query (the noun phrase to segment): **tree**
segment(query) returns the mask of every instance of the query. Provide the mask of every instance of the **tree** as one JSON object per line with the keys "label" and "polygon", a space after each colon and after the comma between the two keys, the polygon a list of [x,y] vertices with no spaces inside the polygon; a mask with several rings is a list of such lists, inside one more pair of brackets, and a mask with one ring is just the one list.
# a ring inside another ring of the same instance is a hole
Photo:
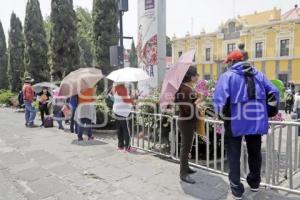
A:
{"label": "tree", "polygon": [[171,57],[172,55],[172,43],[170,37],[167,36],[166,39],[166,56]]}
{"label": "tree", "polygon": [[34,78],[36,82],[49,81],[50,79],[50,69],[48,65],[48,60],[47,56],[48,50],[47,38],[46,33],[44,28],[43,19],[40,8],[39,0],[28,0],[26,8],[26,12],[24,29],[25,41],[25,68],[28,73]]}
{"label": "tree", "polygon": [[93,31],[92,14],[86,9],[79,7],[76,9],[77,25],[77,31],[78,41],[80,52],[80,66],[83,67],[92,67],[93,63]]}
{"label": "tree", "polygon": [[24,65],[24,38],[22,25],[20,19],[14,14],[16,13],[12,13],[10,21],[10,26],[8,48],[8,53],[9,57],[8,62],[8,74],[10,89],[14,92],[16,92],[20,90],[22,86],[22,81],[24,77],[25,68]]}
{"label": "tree", "polygon": [[117,0],[93,0],[93,28],[94,36],[95,56],[95,60],[97,64],[105,75],[112,71],[112,67],[110,67],[109,47],[118,44],[118,38],[116,37],[118,33],[118,15]]}
{"label": "tree", "polygon": [[1,21],[0,22],[0,89],[8,89],[8,83],[7,70],[8,64],[7,51],[6,40],[3,28]]}
{"label": "tree", "polygon": [[130,55],[129,53],[129,58],[130,66],[133,67],[138,67],[138,62],[137,53],[134,41],[132,41]]}
{"label": "tree", "polygon": [[73,0],[51,0],[51,31],[50,36],[51,58],[51,73],[53,80],[59,81],[60,80],[69,73],[79,67],[79,50],[77,38],[76,17],[75,11],[73,9]]}

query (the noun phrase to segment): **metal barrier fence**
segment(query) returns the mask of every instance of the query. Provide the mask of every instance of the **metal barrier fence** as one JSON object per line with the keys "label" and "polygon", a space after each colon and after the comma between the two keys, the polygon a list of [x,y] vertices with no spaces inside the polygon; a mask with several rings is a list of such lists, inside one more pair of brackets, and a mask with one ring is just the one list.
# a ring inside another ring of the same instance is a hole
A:
{"label": "metal barrier fence", "polygon": [[[291,121],[287,122],[277,122],[271,121],[270,124],[269,134],[262,139],[262,154],[263,158],[262,175],[262,186],[269,188],[285,191],[291,193],[300,195],[299,189],[300,185],[295,185],[296,176],[300,169],[300,149],[299,145],[300,136],[297,135],[300,128],[300,123]],[[177,124],[178,118],[174,116],[159,114],[134,112],[131,119],[130,126],[132,136],[131,141],[132,145],[140,149],[166,157],[179,162],[180,142],[180,135]],[[196,132],[191,154],[192,158],[190,164],[194,166],[211,172],[228,176],[228,165],[226,156],[225,137],[223,133],[218,133],[217,129],[223,126],[223,122],[209,119],[205,119],[205,126],[206,142],[202,140]],[[249,171],[247,162],[248,160],[246,143],[243,140],[241,152],[241,174],[243,180]],[[287,186],[281,186],[288,181]],[[297,184],[300,184],[299,179]]]}

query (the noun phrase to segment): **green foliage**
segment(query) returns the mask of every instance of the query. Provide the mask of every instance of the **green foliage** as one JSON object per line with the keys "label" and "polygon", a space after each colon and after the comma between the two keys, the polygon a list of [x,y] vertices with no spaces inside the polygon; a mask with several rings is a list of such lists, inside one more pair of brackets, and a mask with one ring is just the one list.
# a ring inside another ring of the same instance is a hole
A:
{"label": "green foliage", "polygon": [[51,74],[54,81],[59,81],[65,76],[72,71],[77,69],[79,66],[79,50],[77,36],[76,19],[76,15],[73,9],[73,0],[51,0],[51,29],[50,36],[51,58]]}
{"label": "green foliage", "polygon": [[[107,125],[104,127],[114,127],[115,120],[114,119],[112,110],[108,107],[105,101],[105,97],[100,95],[96,103],[97,122],[97,124],[102,124]],[[108,121],[104,120],[107,119]],[[104,123],[107,122],[106,124]]]}
{"label": "green foliage", "polygon": [[167,36],[166,39],[166,56],[171,57],[172,55],[172,43],[170,37]]}
{"label": "green foliage", "polygon": [[159,109],[159,105],[160,91],[159,89],[153,89],[150,93],[150,95],[145,96],[139,99],[137,106],[139,112],[148,113],[158,113]]}
{"label": "green foliage", "polygon": [[39,1],[37,0],[29,0],[27,3],[24,29],[25,41],[25,67],[27,72],[34,78],[36,82],[49,81],[50,79],[50,69],[48,63],[48,59],[47,55],[48,51],[48,47],[47,38],[43,23],[43,18],[41,13]]}
{"label": "green foliage", "polygon": [[8,89],[8,84],[7,69],[8,65],[7,50],[5,34],[4,35],[3,27],[1,21],[0,22],[0,89]]}
{"label": "green foliage", "polygon": [[118,34],[118,17],[117,0],[93,0],[93,25],[95,52],[95,60],[97,64],[105,75],[109,74],[112,70],[112,67],[110,67],[109,46],[117,45],[118,41],[117,37],[113,37]]}
{"label": "green foliage", "polygon": [[12,105],[11,104],[11,100],[15,95],[15,94],[8,90],[0,90],[0,104]]}
{"label": "green foliage", "polygon": [[138,65],[138,62],[137,53],[134,41],[132,41],[130,54],[129,57],[130,67],[136,67],[137,69]]}
{"label": "green foliage", "polygon": [[52,25],[51,21],[50,16],[47,16],[44,21],[45,22],[43,22],[46,35],[46,37],[48,48],[47,56],[48,64],[50,72],[50,78],[51,76],[51,70],[53,65],[52,62],[51,54],[50,39],[51,29]]}
{"label": "green foliage", "polygon": [[79,7],[76,9],[77,25],[77,29],[78,41],[80,52],[80,67],[92,67],[93,63],[93,36],[92,38],[93,31],[92,14],[86,9]]}
{"label": "green foliage", "polygon": [[9,46],[8,51],[9,55],[8,64],[8,73],[9,83],[11,91],[16,92],[20,90],[22,86],[22,80],[24,76],[25,69],[24,64],[24,38],[22,26],[20,19],[14,14],[16,13],[12,13],[10,21],[9,42]]}

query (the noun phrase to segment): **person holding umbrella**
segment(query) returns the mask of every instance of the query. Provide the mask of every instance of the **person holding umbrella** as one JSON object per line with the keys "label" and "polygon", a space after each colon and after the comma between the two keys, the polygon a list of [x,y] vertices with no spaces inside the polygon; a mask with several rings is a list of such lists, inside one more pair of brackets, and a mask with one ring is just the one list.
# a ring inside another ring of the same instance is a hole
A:
{"label": "person holding umbrella", "polygon": [[[67,97],[73,97],[77,98],[76,96],[78,95],[78,104],[75,113],[74,119],[78,125],[78,141],[83,141],[83,132],[86,130],[88,134],[88,140],[93,140],[94,138],[92,135],[92,124],[96,124],[96,112],[95,103],[96,85],[103,77],[101,70],[94,68],[81,68],[67,75],[62,81],[60,87],[59,95]],[[77,103],[75,102],[71,109],[75,109]],[[75,132],[76,130],[76,124],[75,126]]]}
{"label": "person holding umbrella", "polygon": [[197,104],[202,101],[202,95],[197,96],[199,95],[194,91],[194,87],[198,79],[198,75],[196,67],[194,67],[195,62],[193,62],[196,50],[192,50],[185,53],[178,59],[177,63],[170,68],[165,75],[160,98],[160,106],[161,110],[166,110],[173,103],[174,99],[176,103],[179,107],[179,118],[178,122],[179,130],[181,135],[180,158],[180,179],[184,182],[192,184],[195,184],[195,180],[189,175],[197,172],[189,167],[188,161],[193,141],[194,133],[196,131],[197,119]]}
{"label": "person holding umbrella", "polygon": [[37,94],[39,103],[39,109],[41,116],[41,118],[42,122],[41,127],[44,126],[44,118],[45,114],[48,115],[49,115],[48,103],[49,103],[51,95],[47,88],[45,87],[44,87],[41,92]]}
{"label": "person holding umbrella", "polygon": [[135,148],[131,147],[130,142],[130,135],[128,125],[127,123],[131,113],[133,105],[135,102],[131,97],[130,99],[129,93],[126,87],[125,88],[125,83],[133,82],[137,82],[149,79],[150,78],[146,72],[142,69],[129,67],[127,67],[114,71],[107,76],[107,78],[115,82],[112,91],[114,101],[113,106],[113,111],[116,117],[116,121],[118,133],[118,150],[124,150],[128,152],[133,152],[137,150]]}
{"label": "person holding umbrella", "polygon": [[89,88],[82,91],[79,95],[79,103],[77,108],[75,112],[75,119],[78,125],[78,141],[83,141],[83,132],[86,131],[88,136],[88,140],[94,140],[94,138],[92,134],[92,124],[96,124],[96,110],[95,103],[96,97],[95,99],[96,91],[96,87],[92,87],[94,88]]}
{"label": "person holding umbrella", "polygon": [[180,176],[181,180],[187,183],[194,184],[195,180],[188,175],[197,172],[189,167],[188,158],[189,160],[189,154],[191,150],[195,131],[198,120],[197,119],[197,110],[196,105],[198,97],[194,90],[194,86],[197,82],[198,78],[197,67],[191,66],[185,75],[181,85],[175,97],[175,101],[179,106],[179,117],[178,124],[181,136],[180,157]]}
{"label": "person holding umbrella", "polygon": [[136,151],[136,149],[130,146],[130,137],[128,125],[128,119],[131,113],[133,105],[135,102],[134,100],[130,98],[127,89],[124,84],[125,83],[115,83],[113,88],[112,91],[114,99],[113,110],[114,113],[116,118],[116,123],[118,134],[118,149],[120,150],[124,150],[128,152],[132,152]]}

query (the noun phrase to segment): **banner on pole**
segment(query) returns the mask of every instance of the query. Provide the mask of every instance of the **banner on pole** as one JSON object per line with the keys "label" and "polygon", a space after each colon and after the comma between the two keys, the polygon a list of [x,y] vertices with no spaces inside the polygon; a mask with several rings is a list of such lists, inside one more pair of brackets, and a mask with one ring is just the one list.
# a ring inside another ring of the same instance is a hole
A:
{"label": "banner on pole", "polygon": [[[138,41],[137,45],[138,61],[139,67],[146,71],[151,78],[150,80],[143,82],[139,84],[139,88],[143,90],[145,93],[149,93],[152,88],[157,88],[159,83],[159,75],[160,71],[157,67],[166,67],[164,66],[159,66],[159,58],[161,53],[165,59],[165,53],[162,52],[166,49],[159,49],[158,41],[164,41],[163,39],[158,40],[162,35],[165,39],[165,22],[163,24],[159,24],[159,20],[162,16],[165,21],[165,5],[163,10],[160,6],[165,4],[160,3],[166,0],[138,0]],[[165,41],[164,45],[165,47]]]}

